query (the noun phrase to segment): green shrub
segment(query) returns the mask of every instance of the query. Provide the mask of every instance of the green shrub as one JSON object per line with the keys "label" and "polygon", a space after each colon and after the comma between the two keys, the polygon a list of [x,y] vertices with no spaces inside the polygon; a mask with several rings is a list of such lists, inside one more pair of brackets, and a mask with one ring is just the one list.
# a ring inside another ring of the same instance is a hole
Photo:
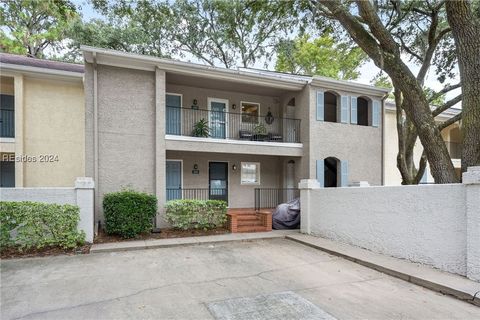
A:
{"label": "green shrub", "polygon": [[39,249],[48,246],[59,246],[65,248],[72,248],[84,243],[85,235],[83,231],[78,231],[77,226],[80,219],[79,210],[79,206],[40,203],[24,201],[24,202],[2,202],[0,204],[0,247],[16,246],[22,249],[33,247]]}
{"label": "green shrub", "polygon": [[225,224],[226,220],[227,205],[225,201],[213,200],[174,200],[166,202],[166,220],[175,228],[186,230],[191,229],[210,229],[222,226]]}
{"label": "green shrub", "polygon": [[116,234],[126,238],[132,238],[137,236],[142,233],[149,231],[153,226],[152,221],[157,212],[157,201],[156,196],[131,190],[122,190],[124,191],[109,193],[104,196],[103,205],[105,220],[105,229],[108,234]]}

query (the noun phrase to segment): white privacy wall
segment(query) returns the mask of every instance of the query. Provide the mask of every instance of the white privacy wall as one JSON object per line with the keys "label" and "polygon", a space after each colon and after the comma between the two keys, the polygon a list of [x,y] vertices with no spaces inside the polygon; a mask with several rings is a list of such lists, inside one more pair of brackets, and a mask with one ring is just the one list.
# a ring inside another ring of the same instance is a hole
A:
{"label": "white privacy wall", "polygon": [[80,209],[80,220],[77,228],[84,231],[86,235],[85,241],[92,243],[94,235],[94,183],[92,178],[76,178],[75,187],[69,188],[42,187],[34,188],[4,188],[0,189],[0,201],[27,201],[47,203],[66,204],[77,205]]}
{"label": "white privacy wall", "polygon": [[[314,183],[301,182],[302,224],[302,232],[362,247],[376,252],[425,264],[450,272],[468,276],[473,279],[480,280],[480,225],[480,184],[467,184],[462,184],[403,186],[332,188],[316,188]],[[467,190],[470,195],[468,205],[466,200]]]}

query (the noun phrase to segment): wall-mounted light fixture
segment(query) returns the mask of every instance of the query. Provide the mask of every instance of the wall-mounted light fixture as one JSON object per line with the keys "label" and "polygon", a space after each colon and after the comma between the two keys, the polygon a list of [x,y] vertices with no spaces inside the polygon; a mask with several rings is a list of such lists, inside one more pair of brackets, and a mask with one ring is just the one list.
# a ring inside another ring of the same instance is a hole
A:
{"label": "wall-mounted light fixture", "polygon": [[199,108],[197,99],[193,99],[193,103],[191,107],[193,109],[198,110]]}
{"label": "wall-mounted light fixture", "polygon": [[198,175],[198,173],[199,175],[198,164],[194,164],[193,167],[192,174]]}
{"label": "wall-mounted light fixture", "polygon": [[236,104],[232,104],[232,109],[235,110],[236,108]]}
{"label": "wall-mounted light fixture", "polygon": [[265,117],[265,122],[270,125],[271,124],[274,122],[274,118],[270,110],[270,106],[268,109],[268,111]]}
{"label": "wall-mounted light fixture", "polygon": [[232,170],[235,171],[237,170],[237,168],[236,164],[233,164],[232,166]]}

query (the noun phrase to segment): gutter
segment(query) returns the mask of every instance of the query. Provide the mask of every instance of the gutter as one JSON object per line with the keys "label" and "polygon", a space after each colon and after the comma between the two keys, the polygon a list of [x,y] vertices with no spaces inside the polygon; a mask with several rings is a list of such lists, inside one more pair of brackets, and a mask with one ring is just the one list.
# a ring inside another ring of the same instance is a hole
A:
{"label": "gutter", "polygon": [[29,73],[37,75],[46,75],[44,74],[55,76],[74,78],[79,78],[79,79],[83,78],[83,72],[77,72],[45,68],[35,67],[16,64],[13,64],[0,62],[0,67],[2,70],[2,72],[7,71],[16,72]]}
{"label": "gutter", "polygon": [[97,65],[96,52],[93,55],[93,99],[93,114],[94,120],[93,127],[94,149],[94,173],[95,191],[94,204],[95,212],[97,207],[99,196],[99,182],[98,175],[99,177],[98,171],[99,173],[98,166],[99,145],[98,132],[98,82]]}

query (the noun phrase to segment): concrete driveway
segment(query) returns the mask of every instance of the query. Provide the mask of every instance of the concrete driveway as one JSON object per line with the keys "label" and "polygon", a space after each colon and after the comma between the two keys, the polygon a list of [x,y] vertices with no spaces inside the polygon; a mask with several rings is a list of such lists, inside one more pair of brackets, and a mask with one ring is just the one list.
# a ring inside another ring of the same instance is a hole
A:
{"label": "concrete driveway", "polygon": [[179,247],[112,253],[1,261],[1,319],[124,319],[141,318],[174,319],[282,319],[288,318],[353,319],[367,318],[372,319],[480,319],[480,308],[447,296],[442,295],[292,241],[283,239]]}

